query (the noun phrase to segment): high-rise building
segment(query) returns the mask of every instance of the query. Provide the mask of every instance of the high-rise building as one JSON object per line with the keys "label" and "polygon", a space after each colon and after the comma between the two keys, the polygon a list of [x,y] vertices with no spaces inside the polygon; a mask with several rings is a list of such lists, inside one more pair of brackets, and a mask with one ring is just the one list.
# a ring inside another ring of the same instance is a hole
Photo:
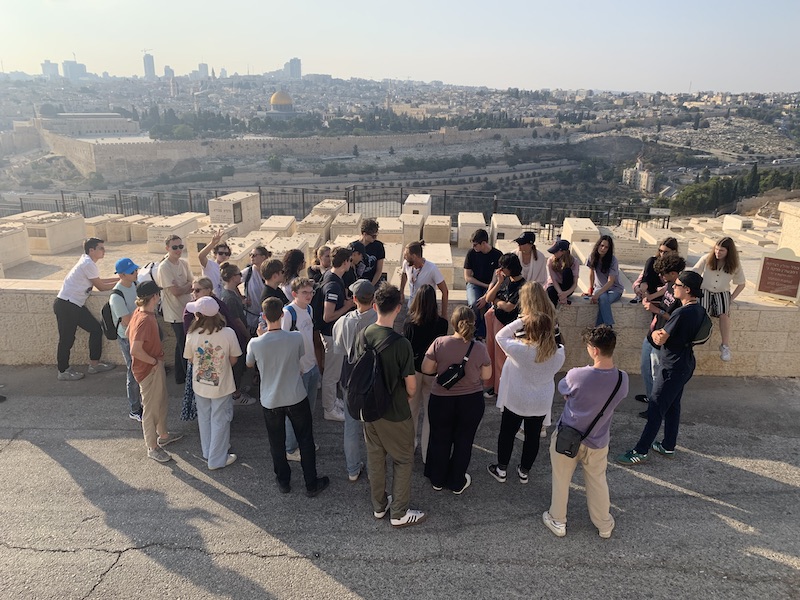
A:
{"label": "high-rise building", "polygon": [[79,63],[74,60],[67,60],[62,62],[62,71],[65,78],[71,81],[77,81],[86,76],[87,72],[85,64]]}
{"label": "high-rise building", "polygon": [[153,81],[157,79],[155,71],[154,59],[152,55],[146,52],[143,57],[144,69],[144,75],[145,79],[149,81]]}
{"label": "high-rise building", "polygon": [[220,79],[225,79],[229,76],[228,75],[226,68],[222,67],[220,71],[220,76],[219,74]]}
{"label": "high-rise building", "polygon": [[173,69],[169,66],[165,64],[164,71],[164,76],[166,79],[170,79],[174,78],[175,74]]}
{"label": "high-rise building", "polygon": [[57,63],[53,63],[49,60],[45,60],[41,65],[42,73],[46,78],[51,79],[57,78],[59,75],[59,68]]}
{"label": "high-rise building", "polygon": [[284,77],[290,79],[297,80],[301,79],[301,60],[298,58],[291,58],[284,66]]}
{"label": "high-rise building", "polygon": [[199,74],[202,79],[208,79],[209,75],[209,69],[208,64],[204,63],[200,63],[198,66],[198,70]]}

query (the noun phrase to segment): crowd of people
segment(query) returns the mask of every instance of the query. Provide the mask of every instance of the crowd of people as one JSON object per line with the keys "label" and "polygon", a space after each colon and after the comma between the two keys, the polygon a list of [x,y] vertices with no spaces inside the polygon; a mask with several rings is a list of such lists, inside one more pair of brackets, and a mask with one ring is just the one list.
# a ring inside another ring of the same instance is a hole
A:
{"label": "crowd of people", "polygon": [[[424,241],[406,245],[399,288],[382,280],[385,255],[376,220],[362,222],[362,238],[347,247],[319,248],[313,265],[306,265],[303,252],[292,250],[279,260],[261,245],[253,249],[245,270],[228,261],[231,252],[219,233],[199,252],[203,275],[193,279],[179,236],[165,240],[165,256],[142,279],[139,266],[127,257],[115,262],[116,278],[101,278],[96,264],[104,255],[103,240],[88,238],[82,257],[66,278],[54,306],[58,327],[58,380],[76,380],[84,376],[68,364],[77,326],[90,332],[90,374],[115,368],[102,360],[102,327],[84,306],[91,289],[113,290],[108,303],[127,373],[126,390],[130,418],[141,422],[148,457],[162,463],[172,459],[164,447],[183,437],[167,428],[167,378],[161,323],[170,323],[177,341],[172,369],[176,383],[184,386],[182,419],[197,419],[203,457],[212,471],[235,463],[229,432],[235,407],[261,403],[278,491],[291,492],[291,462],[300,462],[306,495],[313,498],[329,486],[330,478],[317,474],[313,416],[319,395],[323,419],[343,423],[343,467],[351,483],[368,474],[374,518],[389,516],[393,527],[421,524],[428,515],[412,507],[410,495],[415,452],[419,447],[425,474],[434,490],[463,494],[470,486],[473,441],[490,399],[501,412],[496,460],[484,468],[498,483],[507,483],[516,438],[523,440],[515,476],[525,485],[551,421],[555,387],[566,402],[551,435],[552,498],[542,523],[557,536],[565,536],[570,482],[578,464],[583,467],[590,518],[602,538],[610,537],[614,527],[606,475],[612,415],[629,390],[628,375],[613,365],[616,339],[610,305],[622,297],[613,239],[602,235],[585,264],[591,269],[589,296],[598,307],[597,324],[582,335],[591,365],[570,370],[556,387],[555,379],[566,359],[557,321],[557,307],[568,303],[577,286],[579,267],[566,241],[560,239],[548,250],[549,260],[536,250],[534,232],[525,232],[517,238],[518,252],[504,254],[491,247],[486,230],[476,230],[463,265],[469,303],[448,313],[448,288],[437,266],[424,258]],[[675,455],[683,389],[696,367],[693,350],[707,314],[719,318],[722,335],[721,359],[730,360],[729,306],[744,285],[734,241],[725,237],[689,271],[673,237],[664,239],[634,285],[636,299],[653,317],[642,345],[641,370],[645,392],[635,398],[647,404],[643,434],[632,449],[616,457],[618,463],[631,466],[647,461],[651,450],[668,458]],[[348,390],[361,357],[372,350],[390,399],[378,417],[363,422],[350,406]],[[387,489],[387,455],[392,461],[392,485]],[[259,399],[246,383],[247,368]],[[655,440],[663,422],[664,438]]]}

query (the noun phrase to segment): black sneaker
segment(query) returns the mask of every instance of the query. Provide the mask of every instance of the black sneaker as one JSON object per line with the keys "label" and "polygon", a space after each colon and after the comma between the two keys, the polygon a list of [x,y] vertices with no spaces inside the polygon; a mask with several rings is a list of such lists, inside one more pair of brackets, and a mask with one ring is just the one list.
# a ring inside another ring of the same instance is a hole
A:
{"label": "black sneaker", "polygon": [[330,482],[329,477],[325,476],[317,478],[316,483],[316,487],[313,489],[307,489],[306,494],[309,497],[314,497],[323,491],[328,487]]}
{"label": "black sneaker", "polygon": [[638,394],[633,398],[638,401],[644,403],[648,403],[649,401],[648,396],[644,394]]}
{"label": "black sneaker", "polygon": [[280,492],[284,494],[287,494],[291,492],[291,487],[289,483],[287,482],[283,482],[276,480]]}
{"label": "black sneaker", "polygon": [[646,410],[639,412],[638,415],[640,418],[647,420],[648,418],[648,412],[649,411]]}
{"label": "black sneaker", "polygon": [[487,467],[487,470],[491,476],[495,478],[499,483],[505,483],[507,479],[507,470],[501,470],[497,464],[492,464]]}

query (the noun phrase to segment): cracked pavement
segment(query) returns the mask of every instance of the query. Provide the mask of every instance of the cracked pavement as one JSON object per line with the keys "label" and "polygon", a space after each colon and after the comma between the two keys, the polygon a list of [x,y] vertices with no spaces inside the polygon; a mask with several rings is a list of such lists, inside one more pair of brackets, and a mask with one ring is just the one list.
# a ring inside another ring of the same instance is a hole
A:
{"label": "cracked pavement", "polygon": [[[657,455],[636,470],[609,464],[608,476],[616,527],[612,539],[601,540],[588,519],[580,470],[573,482],[566,538],[555,538],[540,522],[550,500],[549,456],[544,442],[526,487],[512,477],[502,485],[486,474],[486,465],[494,460],[500,414],[490,403],[476,437],[471,466],[472,485],[462,496],[433,491],[424,477],[418,453],[413,479],[412,506],[429,512],[427,523],[398,531],[372,517],[367,481],[348,482],[342,452],[342,425],[315,417],[319,473],[331,476],[331,487],[317,498],[305,498],[299,464],[293,463],[293,493],[281,495],[275,486],[262,415],[258,406],[236,408],[231,437],[239,462],[210,473],[201,458],[196,424],[179,421],[179,388],[171,383],[170,428],[187,436],[168,448],[176,460],[162,465],[146,458],[139,424],[127,418],[123,369],[71,382],[56,382],[54,367],[2,367],[0,375],[8,400],[0,406],[0,597],[17,599],[200,598],[496,598],[531,597],[582,598],[800,598],[800,454],[800,382],[791,379],[695,378],[686,389],[678,453],[672,461]],[[642,383],[633,375],[629,397],[618,410],[613,423],[610,457],[632,446],[645,423],[636,415],[643,407],[632,399]],[[516,464],[522,447],[518,441],[511,464]],[[553,411],[557,418],[564,402],[557,400]]]}

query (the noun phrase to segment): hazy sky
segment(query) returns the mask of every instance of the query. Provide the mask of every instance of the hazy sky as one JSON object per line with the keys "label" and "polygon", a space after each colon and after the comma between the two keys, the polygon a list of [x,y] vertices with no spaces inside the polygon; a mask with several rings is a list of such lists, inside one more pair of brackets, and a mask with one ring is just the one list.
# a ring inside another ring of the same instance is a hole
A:
{"label": "hazy sky", "polygon": [[308,0],[280,1],[229,0],[222,2],[169,0],[1,0],[0,5],[0,59],[6,72],[18,70],[37,75],[44,58],[59,63],[75,55],[92,72],[124,76],[143,75],[142,49],[151,49],[159,76],[166,64],[183,75],[205,62],[218,71],[225,66],[229,74],[260,73],[280,68],[290,57],[301,57],[303,73],[328,73],[338,77],[410,79],[502,88],[581,88],[675,92],[692,90],[745,91],[800,91],[800,0],[769,0],[765,2],[674,0],[668,3],[585,0],[543,2],[536,0],[475,1],[409,0],[398,2]]}

